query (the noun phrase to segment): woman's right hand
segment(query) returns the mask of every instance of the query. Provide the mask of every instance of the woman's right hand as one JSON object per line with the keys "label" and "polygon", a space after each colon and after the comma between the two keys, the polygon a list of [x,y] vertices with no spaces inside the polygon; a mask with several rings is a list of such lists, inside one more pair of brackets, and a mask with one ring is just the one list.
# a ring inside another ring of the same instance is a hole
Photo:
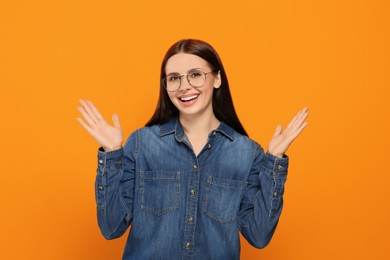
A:
{"label": "woman's right hand", "polygon": [[118,149],[122,147],[122,131],[120,125],[119,118],[117,114],[112,115],[112,119],[114,126],[109,125],[90,100],[85,101],[80,99],[81,106],[78,107],[78,109],[82,115],[84,119],[80,118],[76,118],[79,122],[95,139],[102,147],[106,152],[112,151]]}

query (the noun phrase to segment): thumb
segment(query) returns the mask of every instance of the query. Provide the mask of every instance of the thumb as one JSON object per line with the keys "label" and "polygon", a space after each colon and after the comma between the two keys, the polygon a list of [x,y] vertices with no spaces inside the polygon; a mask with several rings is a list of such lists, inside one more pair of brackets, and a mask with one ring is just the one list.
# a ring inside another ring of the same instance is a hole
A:
{"label": "thumb", "polygon": [[120,126],[119,116],[117,114],[113,114],[112,116],[112,120],[115,128],[120,128],[118,129],[122,128]]}
{"label": "thumb", "polygon": [[277,125],[276,129],[275,130],[274,136],[272,137],[275,137],[281,134],[282,130],[282,126],[281,125]]}

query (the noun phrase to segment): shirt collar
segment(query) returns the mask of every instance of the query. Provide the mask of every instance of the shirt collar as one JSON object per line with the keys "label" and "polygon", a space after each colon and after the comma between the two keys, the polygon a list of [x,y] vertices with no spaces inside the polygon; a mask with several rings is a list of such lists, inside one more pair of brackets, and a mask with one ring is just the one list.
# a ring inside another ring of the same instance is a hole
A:
{"label": "shirt collar", "polygon": [[[174,133],[176,138],[178,141],[182,141],[185,135],[181,124],[177,116],[174,116],[165,123],[160,125],[160,137]],[[217,129],[216,129],[210,133],[216,132],[220,133],[232,141],[234,140],[234,129],[230,127],[230,126],[223,122],[221,122]]]}

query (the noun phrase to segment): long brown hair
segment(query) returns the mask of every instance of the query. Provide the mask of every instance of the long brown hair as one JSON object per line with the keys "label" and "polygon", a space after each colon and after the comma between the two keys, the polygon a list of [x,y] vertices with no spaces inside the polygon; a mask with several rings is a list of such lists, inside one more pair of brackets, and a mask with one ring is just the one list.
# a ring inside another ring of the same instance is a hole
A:
{"label": "long brown hair", "polygon": [[239,120],[235,110],[229,88],[228,80],[220,57],[212,46],[204,41],[192,39],[185,39],[177,42],[169,48],[162,62],[160,78],[160,94],[156,109],[152,117],[146,124],[147,127],[156,124],[162,124],[166,122],[174,115],[178,115],[179,111],[172,103],[163,85],[162,79],[166,76],[165,71],[166,64],[169,58],[178,53],[184,53],[196,55],[207,61],[214,72],[220,72],[221,80],[221,86],[214,89],[212,104],[214,114],[218,120],[222,121],[227,124],[239,133],[244,135],[248,135]]}

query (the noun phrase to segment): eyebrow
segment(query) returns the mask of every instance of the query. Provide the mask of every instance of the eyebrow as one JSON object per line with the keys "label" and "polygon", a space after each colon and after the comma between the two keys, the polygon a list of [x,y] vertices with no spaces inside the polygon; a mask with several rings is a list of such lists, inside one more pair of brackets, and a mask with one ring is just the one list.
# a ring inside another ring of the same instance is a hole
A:
{"label": "eyebrow", "polygon": [[[205,71],[205,69],[196,67],[197,68],[193,68],[187,71],[187,74],[192,71],[197,70]],[[166,75],[170,75],[174,74],[177,75],[175,74],[180,75],[182,75],[180,73],[176,72],[169,72],[171,73],[167,73]]]}

